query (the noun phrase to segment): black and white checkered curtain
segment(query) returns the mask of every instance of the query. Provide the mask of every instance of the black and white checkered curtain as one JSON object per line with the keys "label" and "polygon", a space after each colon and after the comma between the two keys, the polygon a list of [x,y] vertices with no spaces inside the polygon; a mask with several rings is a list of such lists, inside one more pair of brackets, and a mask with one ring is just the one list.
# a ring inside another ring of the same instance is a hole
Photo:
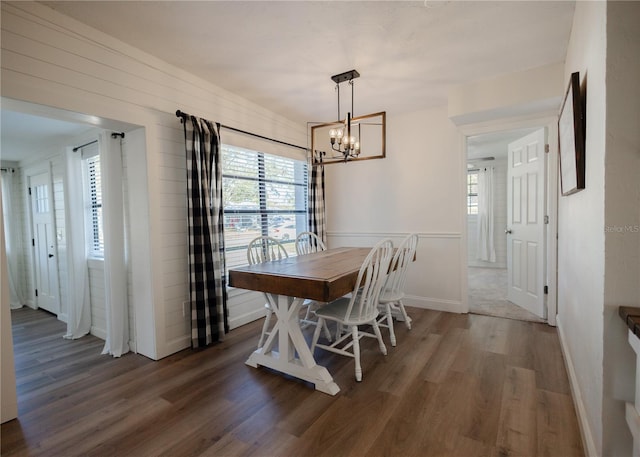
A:
{"label": "black and white checkered curtain", "polygon": [[324,172],[324,165],[322,161],[322,155],[312,156],[311,165],[311,177],[309,183],[309,230],[314,233],[324,242],[326,242],[325,223],[325,195]]}
{"label": "black and white checkered curtain", "polygon": [[192,348],[199,348],[224,339],[224,335],[228,332],[228,316],[226,298],[224,242],[224,220],[223,216],[221,154],[219,129],[221,125],[187,115],[184,119],[185,145],[186,149],[189,252],[189,268]]}

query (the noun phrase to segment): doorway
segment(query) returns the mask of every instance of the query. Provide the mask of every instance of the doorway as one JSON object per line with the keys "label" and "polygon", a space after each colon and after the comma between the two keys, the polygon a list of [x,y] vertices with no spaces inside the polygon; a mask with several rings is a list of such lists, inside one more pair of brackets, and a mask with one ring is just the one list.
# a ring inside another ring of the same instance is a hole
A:
{"label": "doorway", "polygon": [[[515,236],[513,222],[521,219],[520,213],[514,216],[514,210],[522,211],[521,199],[525,199],[523,205],[527,208],[529,195],[535,190],[536,202],[542,202],[539,216],[541,224],[545,198],[546,181],[544,177],[546,166],[542,167],[542,174],[537,182],[533,180],[534,174],[529,170],[524,172],[524,177],[518,175],[512,176],[515,169],[519,172],[520,167],[513,164],[514,150],[523,141],[528,145],[534,132],[545,132],[538,127],[528,127],[468,136],[466,144],[467,190],[467,271],[469,312],[528,321],[545,322],[545,310],[529,306],[522,297],[514,296],[514,291],[520,290],[521,282],[528,283],[532,278],[537,280],[536,292],[544,290],[539,278],[544,277],[542,256],[531,255],[531,263],[538,262],[536,266],[538,271],[534,276],[527,269],[526,255],[533,244],[525,242]],[[526,158],[523,163],[536,163],[535,158],[541,159],[544,166],[544,144],[541,151],[534,158],[532,148],[530,160]],[[526,298],[531,294],[526,289],[522,295]],[[515,231],[518,236],[522,233],[519,226]],[[538,233],[544,228],[538,224]],[[543,243],[538,246],[544,252]]]}
{"label": "doorway", "polygon": [[35,278],[35,304],[37,308],[42,308],[58,317],[60,310],[57,251],[57,243],[55,235],[54,210],[51,174],[47,166],[46,170],[37,172],[27,171],[26,174],[29,192],[31,229]]}
{"label": "doorway", "polygon": [[[15,243],[7,242],[18,255],[21,267],[16,270],[17,282],[23,297],[15,307],[25,306],[44,309],[68,324],[67,338],[75,339],[89,332],[105,340],[109,326],[106,319],[129,322],[129,346],[135,351],[136,299],[143,284],[120,285],[127,282],[127,274],[136,279],[140,274],[139,251],[146,255],[145,245],[135,250],[129,249],[129,256],[125,259],[125,243],[139,240],[138,225],[146,221],[147,207],[147,180],[140,171],[146,169],[145,131],[143,127],[11,100],[4,104],[3,98],[2,121],[2,166],[15,171],[15,194],[8,212],[18,235],[27,234]],[[105,153],[105,168],[111,172],[105,188],[111,202],[106,207],[110,232],[108,243],[103,244],[102,231],[89,233],[89,227],[99,222],[104,211],[100,201],[92,202],[90,208],[81,201],[95,188],[87,177],[89,158],[82,156],[87,145],[100,143]],[[109,283],[104,265],[104,257],[89,254],[89,242],[109,247],[110,263]],[[111,288],[125,295],[115,300],[113,291],[109,289],[111,301],[126,307],[122,311],[113,307],[106,309],[106,286],[111,284]],[[69,328],[78,328],[79,319],[89,322],[84,331],[72,332]],[[77,303],[91,303],[88,312],[78,310]],[[126,157],[130,160],[126,164],[116,163],[114,157]],[[101,313],[94,312],[94,303],[102,304]],[[114,286],[115,274],[125,278]],[[114,262],[121,251],[122,262]],[[109,213],[110,209],[119,219]],[[128,173],[126,180],[121,177]]]}

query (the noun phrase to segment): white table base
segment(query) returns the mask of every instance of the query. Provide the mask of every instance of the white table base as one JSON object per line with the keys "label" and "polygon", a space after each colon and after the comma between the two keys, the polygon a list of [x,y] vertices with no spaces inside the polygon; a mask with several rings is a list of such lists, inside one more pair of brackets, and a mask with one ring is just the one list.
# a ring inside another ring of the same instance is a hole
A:
{"label": "white table base", "polygon": [[[245,364],[253,367],[262,366],[268,367],[314,384],[316,389],[327,394],[334,395],[338,393],[340,389],[326,368],[316,364],[312,354],[300,328],[299,321],[299,312],[303,299],[269,293],[273,310],[277,317],[277,321],[263,346],[252,353]],[[272,349],[277,338],[278,344],[278,352]]]}

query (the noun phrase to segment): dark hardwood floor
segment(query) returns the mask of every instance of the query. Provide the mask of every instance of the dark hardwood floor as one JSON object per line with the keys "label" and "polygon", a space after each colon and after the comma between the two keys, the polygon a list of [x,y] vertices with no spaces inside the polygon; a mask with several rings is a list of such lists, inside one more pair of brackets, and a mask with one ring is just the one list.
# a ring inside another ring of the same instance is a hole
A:
{"label": "dark hardwood floor", "polygon": [[363,339],[362,362],[364,374],[362,383],[355,382],[352,359],[317,350],[317,358],[333,375],[342,391],[334,397],[314,391],[310,385],[263,368],[255,369],[243,364],[257,342],[262,321],[233,330],[224,342],[201,351],[185,350],[157,362],[131,353],[117,359],[100,354],[104,342],[92,336],[73,341],[61,338],[66,326],[45,312],[23,309],[12,312],[19,418],[1,426],[1,456],[344,456],[578,456],[584,453],[556,330],[543,324],[475,315],[461,315],[410,308],[414,328],[409,332],[402,323],[396,326],[398,345],[382,357],[373,339]]}

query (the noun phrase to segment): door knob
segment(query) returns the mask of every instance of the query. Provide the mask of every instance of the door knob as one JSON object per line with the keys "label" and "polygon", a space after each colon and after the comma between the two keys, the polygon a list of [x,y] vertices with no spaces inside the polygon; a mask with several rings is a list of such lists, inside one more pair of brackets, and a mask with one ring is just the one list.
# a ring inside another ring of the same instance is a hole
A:
{"label": "door knob", "polygon": [[49,259],[50,258],[54,257],[54,255],[52,254],[48,254]]}
{"label": "door knob", "polygon": [[512,234],[512,230],[508,228],[506,229],[505,230],[505,234]]}

